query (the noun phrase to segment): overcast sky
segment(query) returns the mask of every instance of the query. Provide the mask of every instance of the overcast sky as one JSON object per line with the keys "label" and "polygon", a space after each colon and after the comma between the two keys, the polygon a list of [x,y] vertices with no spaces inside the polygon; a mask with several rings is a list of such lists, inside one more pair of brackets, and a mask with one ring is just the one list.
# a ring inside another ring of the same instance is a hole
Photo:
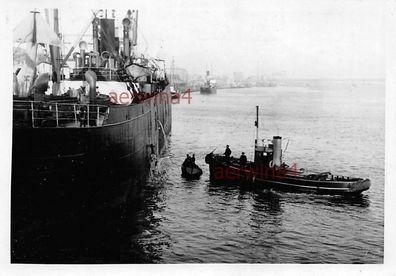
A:
{"label": "overcast sky", "polygon": [[[135,1],[115,2],[114,7],[106,7],[117,9],[117,16],[120,21],[128,9],[139,9],[139,35],[140,51],[146,51],[149,55],[166,58],[168,67],[173,56],[176,66],[185,68],[191,73],[203,73],[208,67],[216,74],[229,74],[235,71],[240,71],[246,75],[256,75],[257,69],[262,74],[284,72],[288,77],[307,78],[384,78],[385,65],[384,42],[385,38],[384,27],[384,11],[380,1],[339,1],[329,0],[305,1],[279,0],[275,1],[207,0],[192,1],[186,0],[146,1]],[[78,34],[87,23],[91,13],[90,8],[100,8],[106,5],[93,5],[92,1],[78,4],[60,2],[61,32]],[[10,15],[10,22],[17,23],[23,12],[14,10]],[[42,2],[38,8],[44,8],[46,2]]]}

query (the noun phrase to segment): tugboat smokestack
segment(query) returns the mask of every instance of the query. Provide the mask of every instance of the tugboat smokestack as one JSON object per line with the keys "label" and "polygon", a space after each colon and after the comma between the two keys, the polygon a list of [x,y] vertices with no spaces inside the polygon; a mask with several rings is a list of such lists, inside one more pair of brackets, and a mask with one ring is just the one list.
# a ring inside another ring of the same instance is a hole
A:
{"label": "tugboat smokestack", "polygon": [[278,167],[280,166],[282,162],[281,157],[281,151],[282,151],[281,147],[282,141],[282,137],[278,136],[274,136],[273,139],[273,165]]}

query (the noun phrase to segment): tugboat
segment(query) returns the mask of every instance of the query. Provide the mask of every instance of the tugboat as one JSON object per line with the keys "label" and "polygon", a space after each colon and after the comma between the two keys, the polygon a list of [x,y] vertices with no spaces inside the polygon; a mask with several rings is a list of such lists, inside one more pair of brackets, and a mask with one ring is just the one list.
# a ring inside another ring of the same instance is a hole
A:
{"label": "tugboat", "polygon": [[370,180],[361,178],[353,177],[338,176],[334,175],[329,172],[313,173],[308,173],[303,169],[297,170],[296,166],[290,167],[282,161],[282,137],[278,136],[274,136],[272,140],[264,140],[262,145],[258,145],[258,128],[259,124],[258,119],[259,107],[256,105],[256,122],[255,120],[256,132],[254,161],[247,161],[243,162],[239,159],[223,155],[211,153],[207,154],[204,161],[209,164],[210,174],[210,179],[213,181],[245,183],[269,189],[293,192],[302,192],[335,195],[357,195],[370,188]]}
{"label": "tugboat", "polygon": [[210,73],[208,70],[206,73],[206,80],[203,86],[200,87],[200,93],[203,94],[215,94],[217,93],[216,82],[214,79],[210,79]]}
{"label": "tugboat", "polygon": [[195,156],[191,157],[187,154],[187,157],[183,163],[181,167],[182,173],[182,177],[186,178],[187,179],[199,179],[200,177],[203,173],[202,169],[197,165],[195,163]]}

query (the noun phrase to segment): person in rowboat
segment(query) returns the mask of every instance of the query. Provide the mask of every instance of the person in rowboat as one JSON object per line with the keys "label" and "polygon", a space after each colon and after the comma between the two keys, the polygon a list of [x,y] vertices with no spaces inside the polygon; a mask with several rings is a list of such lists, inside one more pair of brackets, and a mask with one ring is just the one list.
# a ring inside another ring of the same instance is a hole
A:
{"label": "person in rowboat", "polygon": [[192,163],[192,159],[189,155],[188,153],[186,156],[186,158],[183,163],[184,166],[187,166],[191,164]]}

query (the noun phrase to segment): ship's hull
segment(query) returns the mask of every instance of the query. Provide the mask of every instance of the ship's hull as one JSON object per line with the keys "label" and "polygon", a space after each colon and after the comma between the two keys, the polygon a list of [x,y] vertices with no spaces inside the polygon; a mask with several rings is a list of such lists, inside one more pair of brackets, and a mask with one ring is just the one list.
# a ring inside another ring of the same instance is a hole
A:
{"label": "ship's hull", "polygon": [[[126,198],[129,186],[143,182],[149,174],[151,149],[150,145],[153,145],[154,153],[158,154],[164,149],[166,137],[171,132],[171,112],[170,95],[168,95],[169,100],[165,100],[162,93],[141,103],[128,106],[111,106],[109,110],[109,116],[106,124],[100,127],[44,128],[14,127],[13,132],[12,173],[12,194],[17,198],[23,194],[34,193],[38,190],[52,197],[60,195],[65,196],[75,193],[88,192],[90,197],[97,193],[108,198],[102,198],[104,202],[117,201],[121,198]],[[123,181],[116,181],[104,184],[101,180],[108,179],[113,180],[125,178],[129,184],[122,187],[118,185]],[[73,183],[77,183],[78,187],[73,187]],[[84,183],[91,183],[85,187]],[[36,197],[40,201],[40,196]]]}
{"label": "ship's hull", "polygon": [[369,189],[371,183],[369,179],[355,179],[331,180],[312,179],[288,168],[280,168],[278,169],[251,165],[247,166],[241,166],[235,163],[223,161],[219,161],[218,157],[209,161],[210,179],[216,182],[231,183],[246,184],[261,188],[277,190],[282,191],[302,193],[312,193],[332,195],[357,195]]}
{"label": "ship's hull", "polygon": [[20,127],[15,123],[13,132],[11,203],[11,263],[68,263],[103,262],[101,243],[105,240],[112,239],[114,258],[118,257],[116,248],[121,245],[118,232],[125,221],[126,216],[133,221],[137,207],[142,202],[135,202],[150,172],[152,149],[156,155],[164,149],[166,142],[166,137],[171,132],[171,111],[170,96],[167,91],[168,97],[163,98],[164,94],[160,94],[142,103],[128,106],[110,106],[107,123],[99,127]]}
{"label": "ship's hull", "polygon": [[217,92],[217,88],[215,87],[200,87],[200,93],[203,94],[216,94]]}

